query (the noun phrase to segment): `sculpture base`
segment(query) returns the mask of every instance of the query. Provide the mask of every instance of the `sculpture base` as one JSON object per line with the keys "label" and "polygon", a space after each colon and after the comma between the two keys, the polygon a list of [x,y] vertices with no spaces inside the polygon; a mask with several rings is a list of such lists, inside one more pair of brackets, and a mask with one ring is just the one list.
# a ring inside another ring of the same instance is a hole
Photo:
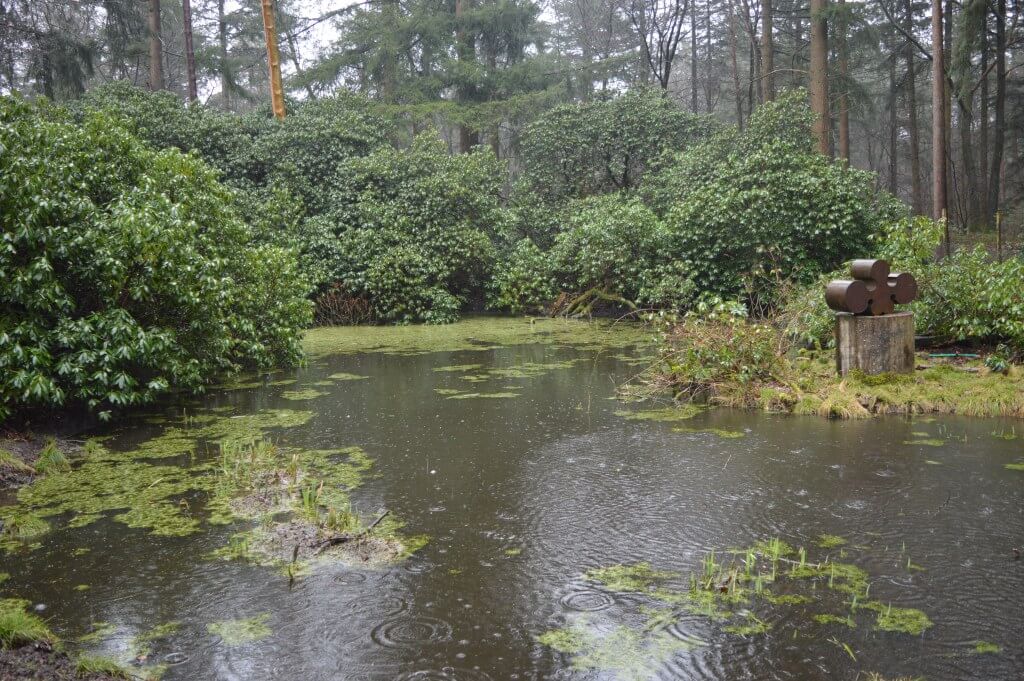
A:
{"label": "sculpture base", "polygon": [[877,316],[859,316],[843,313],[836,314],[836,363],[838,372],[842,377],[852,370],[859,370],[865,374],[896,373],[913,373],[915,365],[914,344],[914,321],[912,312],[901,312],[893,314]]}

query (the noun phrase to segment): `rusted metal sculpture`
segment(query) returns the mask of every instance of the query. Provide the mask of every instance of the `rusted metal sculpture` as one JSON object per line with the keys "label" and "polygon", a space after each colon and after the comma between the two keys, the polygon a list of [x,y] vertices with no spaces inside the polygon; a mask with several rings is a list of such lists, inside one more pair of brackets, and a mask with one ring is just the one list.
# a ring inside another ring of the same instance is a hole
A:
{"label": "rusted metal sculpture", "polygon": [[852,262],[851,271],[853,279],[831,281],[826,288],[826,301],[831,309],[856,315],[868,314],[877,316],[894,313],[894,304],[907,304],[917,297],[917,282],[910,273],[891,273],[888,261],[875,259],[859,259]]}

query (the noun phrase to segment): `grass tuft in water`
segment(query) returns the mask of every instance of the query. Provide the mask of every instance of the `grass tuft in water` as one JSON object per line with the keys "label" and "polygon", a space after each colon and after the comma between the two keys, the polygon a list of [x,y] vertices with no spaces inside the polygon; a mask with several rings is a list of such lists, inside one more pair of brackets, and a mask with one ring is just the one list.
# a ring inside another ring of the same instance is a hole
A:
{"label": "grass tuft in water", "polygon": [[29,613],[26,609],[30,604],[27,600],[14,598],[0,599],[0,647],[6,649],[36,642],[43,642],[55,644],[59,641],[42,619],[35,614]]}
{"label": "grass tuft in water", "polygon": [[46,443],[39,453],[38,458],[35,464],[35,471],[41,475],[48,475],[67,472],[71,470],[71,466],[66,456],[58,449],[55,441],[51,438]]}
{"label": "grass tuft in water", "polygon": [[115,660],[103,656],[88,654],[83,654],[78,657],[75,663],[76,676],[85,676],[93,674],[100,674],[119,679],[134,679],[135,675]]}
{"label": "grass tuft in water", "polygon": [[0,449],[0,470],[5,470],[17,473],[29,475],[35,474],[35,469],[7,450]]}

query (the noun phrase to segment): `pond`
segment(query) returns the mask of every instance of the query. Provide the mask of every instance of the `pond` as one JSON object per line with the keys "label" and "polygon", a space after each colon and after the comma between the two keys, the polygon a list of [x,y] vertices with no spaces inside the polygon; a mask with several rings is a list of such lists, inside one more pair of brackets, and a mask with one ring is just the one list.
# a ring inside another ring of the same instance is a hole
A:
{"label": "pond", "polygon": [[[31,511],[50,529],[4,546],[1,592],[45,606],[44,615],[69,646],[130,661],[170,679],[864,679],[867,672],[938,679],[1012,679],[1024,675],[1024,561],[1014,559],[1024,537],[1024,430],[1013,421],[919,417],[842,421],[721,410],[693,413],[617,400],[617,389],[641,370],[651,349],[643,329],[554,321],[472,319],[449,327],[319,329],[308,336],[309,366],[298,371],[236,381],[195,402],[174,405],[113,425],[64,485],[6,495],[7,515]],[[287,450],[359,452],[367,460],[346,470],[352,509],[369,519],[387,509],[405,537],[427,537],[391,560],[318,561],[294,571],[224,554],[233,537],[263,521],[223,517],[211,502],[211,486],[200,482],[215,473],[219,438],[262,437]]]}

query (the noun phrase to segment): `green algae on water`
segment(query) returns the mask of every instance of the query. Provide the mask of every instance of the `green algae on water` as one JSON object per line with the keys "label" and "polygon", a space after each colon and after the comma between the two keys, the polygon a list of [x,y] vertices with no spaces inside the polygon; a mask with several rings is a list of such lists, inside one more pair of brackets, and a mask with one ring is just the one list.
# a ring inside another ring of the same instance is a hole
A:
{"label": "green algae on water", "polygon": [[1004,465],[1006,469],[1014,471],[1024,471],[1024,463],[1009,463]]}
{"label": "green algae on water", "polygon": [[848,543],[846,539],[838,535],[822,534],[818,536],[817,546],[828,549],[841,547]]}
{"label": "green algae on water", "polygon": [[594,671],[608,673],[617,679],[645,680],[656,676],[661,667],[676,655],[690,651],[705,643],[697,639],[685,640],[677,638],[666,631],[638,632],[624,626],[620,626],[607,633],[592,632],[583,620],[567,628],[550,630],[537,638],[538,642],[558,652],[572,656],[572,668],[582,671]]}
{"label": "green algae on water", "polygon": [[306,401],[316,399],[322,397],[327,396],[329,393],[312,389],[305,389],[301,390],[295,390],[282,392],[281,398],[292,401]]}
{"label": "green algae on water", "polygon": [[447,399],[454,399],[458,400],[465,399],[509,399],[519,397],[520,393],[510,392],[478,393],[473,392],[469,393],[462,393],[448,396]]}
{"label": "green algae on water", "polygon": [[463,391],[457,389],[443,388],[435,388],[433,391],[441,395],[457,395],[463,393]]}
{"label": "green algae on water", "polygon": [[679,433],[709,433],[725,439],[733,439],[745,437],[746,433],[742,431],[734,431],[716,428],[695,428],[680,426],[672,428],[672,432]]}
{"label": "green algae on water", "polygon": [[653,343],[653,334],[639,323],[570,320],[558,318],[519,318],[478,317],[464,319],[452,324],[438,325],[317,327],[306,332],[303,343],[308,356],[315,358],[338,354],[373,352],[402,355],[415,355],[435,352],[488,351],[501,347],[536,344],[581,350],[616,350]]}
{"label": "green algae on water", "polygon": [[683,403],[677,406],[655,409],[634,411],[624,410],[616,411],[614,415],[622,417],[628,420],[667,422],[690,419],[702,412],[702,408],[692,403]]}
{"label": "green algae on water", "polygon": [[538,636],[537,641],[543,645],[553,649],[558,652],[567,654],[576,653],[583,649],[587,639],[581,632],[569,629],[552,629]]}
{"label": "green algae on water", "polygon": [[432,368],[434,372],[450,372],[459,373],[478,370],[482,368],[483,364],[463,364],[459,365],[451,365]]}
{"label": "green algae on water", "polygon": [[934,625],[924,612],[916,609],[892,607],[891,605],[884,605],[876,601],[865,604],[861,607],[877,610],[878,614],[876,628],[883,631],[906,633],[914,635],[919,635]]}
{"label": "green algae on water", "polygon": [[620,592],[636,592],[647,591],[657,584],[678,576],[678,573],[654,570],[647,561],[629,565],[623,564],[587,570],[584,576],[590,581],[600,583],[611,591]]}
{"label": "green algae on water", "polygon": [[836,624],[845,626],[849,628],[856,628],[856,623],[850,616],[842,616],[829,613],[822,614],[816,614],[813,619],[820,624],[826,625],[831,624]]}
{"label": "green algae on water", "polygon": [[1001,653],[1002,647],[994,643],[980,640],[974,642],[972,649],[973,654],[996,654]]}
{"label": "green algae on water", "polygon": [[923,446],[938,447],[945,444],[944,440],[936,438],[921,438],[923,439],[908,440],[903,442],[903,444],[913,446]]}
{"label": "green algae on water", "polygon": [[328,378],[334,381],[349,381],[364,380],[369,378],[370,376],[341,372],[329,375]]}
{"label": "green algae on water", "polygon": [[251,618],[221,621],[208,624],[207,629],[209,633],[220,637],[225,645],[235,646],[260,640],[269,636],[272,632],[268,624],[270,617],[269,613],[262,613]]}
{"label": "green algae on water", "polygon": [[92,644],[101,642],[112,637],[119,630],[119,626],[106,622],[92,622],[89,628],[89,632],[79,637],[77,642],[85,644]]}

